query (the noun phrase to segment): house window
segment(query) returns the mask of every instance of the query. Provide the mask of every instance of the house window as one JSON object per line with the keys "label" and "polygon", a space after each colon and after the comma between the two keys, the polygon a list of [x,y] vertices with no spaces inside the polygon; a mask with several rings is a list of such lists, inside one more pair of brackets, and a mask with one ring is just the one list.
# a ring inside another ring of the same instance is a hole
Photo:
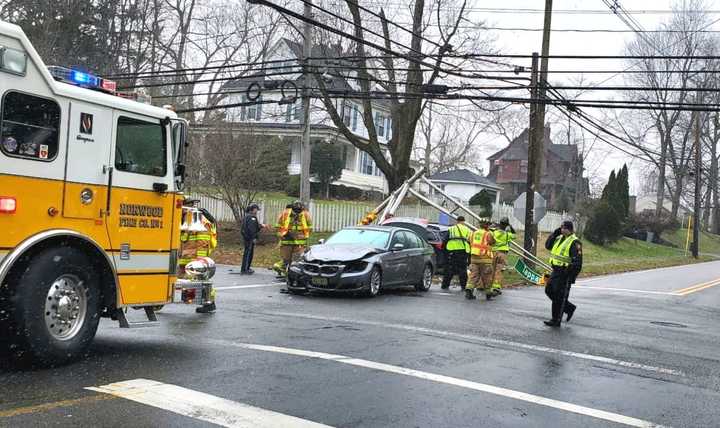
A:
{"label": "house window", "polygon": [[343,122],[346,126],[350,126],[351,122],[352,111],[352,107],[351,103],[343,102],[342,107],[342,114]]}
{"label": "house window", "polygon": [[374,175],[375,165],[374,161],[368,153],[363,151],[361,154],[361,173],[367,175]]}
{"label": "house window", "polygon": [[389,139],[391,138],[392,134],[392,120],[390,116],[386,117],[386,138]]}
{"label": "house window", "polygon": [[379,136],[385,136],[385,119],[384,117],[381,113],[377,112],[375,114],[375,120],[374,120],[378,135]]}
{"label": "house window", "polygon": [[352,116],[352,130],[355,131],[357,130],[358,119],[359,113],[359,109],[357,105],[353,105]]}
{"label": "house window", "polygon": [[262,103],[262,95],[256,99],[257,104],[249,105],[247,108],[247,120],[254,120],[258,121],[261,120]]}
{"label": "house window", "polygon": [[295,104],[288,104],[286,108],[286,113],[285,118],[286,122],[291,122],[294,118],[295,114],[296,106]]}
{"label": "house window", "polygon": [[300,100],[298,99],[293,105],[294,107],[293,120],[298,121],[302,119],[304,120],[304,110]]}

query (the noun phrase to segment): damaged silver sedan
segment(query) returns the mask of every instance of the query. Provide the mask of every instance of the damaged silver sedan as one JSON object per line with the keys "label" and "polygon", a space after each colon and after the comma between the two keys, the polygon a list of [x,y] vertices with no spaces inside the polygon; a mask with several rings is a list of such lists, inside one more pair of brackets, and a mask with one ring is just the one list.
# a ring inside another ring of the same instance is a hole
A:
{"label": "damaged silver sedan", "polygon": [[419,291],[428,291],[431,286],[435,263],[434,251],[422,238],[412,231],[400,228],[377,226],[347,227],[337,232],[325,241],[311,247],[304,253],[300,260],[290,266],[287,278],[287,285],[289,292],[297,294],[312,291],[363,293],[369,296],[376,296],[382,289],[397,287],[413,286]]}

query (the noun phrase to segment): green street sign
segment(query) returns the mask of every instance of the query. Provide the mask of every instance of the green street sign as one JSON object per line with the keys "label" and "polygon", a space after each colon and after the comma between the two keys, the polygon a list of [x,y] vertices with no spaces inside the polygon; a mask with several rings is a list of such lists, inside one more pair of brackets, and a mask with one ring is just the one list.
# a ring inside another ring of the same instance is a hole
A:
{"label": "green street sign", "polygon": [[543,275],[539,274],[526,265],[523,259],[518,259],[514,267],[517,272],[527,280],[532,283],[540,285]]}

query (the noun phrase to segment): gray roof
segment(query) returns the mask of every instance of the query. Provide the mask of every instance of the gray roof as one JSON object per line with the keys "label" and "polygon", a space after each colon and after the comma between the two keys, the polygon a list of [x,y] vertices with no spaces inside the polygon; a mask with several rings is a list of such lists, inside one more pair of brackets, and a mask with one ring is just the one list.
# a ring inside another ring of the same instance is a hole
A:
{"label": "gray roof", "polygon": [[487,178],[479,175],[467,169],[458,169],[435,174],[427,178],[434,182],[453,182],[472,183],[494,188],[502,188],[498,184]]}
{"label": "gray roof", "polygon": [[[493,161],[497,159],[512,160],[528,160],[528,130],[527,128],[519,135],[505,148],[491,155],[488,160]],[[550,136],[551,130],[549,126],[545,126],[544,144],[546,152],[551,152],[565,161],[572,162],[574,158],[578,156],[577,145],[559,144],[553,143]]]}

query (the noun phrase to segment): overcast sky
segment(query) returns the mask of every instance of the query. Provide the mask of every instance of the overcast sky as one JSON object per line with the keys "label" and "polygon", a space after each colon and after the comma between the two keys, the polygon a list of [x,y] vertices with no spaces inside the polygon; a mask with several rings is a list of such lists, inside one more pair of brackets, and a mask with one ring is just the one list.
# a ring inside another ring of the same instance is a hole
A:
{"label": "overcast sky", "polygon": [[[554,0],[553,6],[552,29],[577,29],[630,30],[617,16],[610,13],[564,13],[564,11],[609,11],[603,0]],[[551,36],[550,55],[612,55],[623,54],[626,43],[635,37],[635,33],[603,33],[553,32]],[[641,161],[633,161],[627,156],[599,141],[595,147],[599,149],[594,159],[590,159],[590,167],[603,177],[607,177],[612,169],[618,169],[627,161],[631,170],[631,184],[633,192],[638,190]],[[628,11],[638,10],[655,11],[651,13],[633,14],[634,18],[647,30],[656,29],[660,23],[670,19],[672,5],[679,2],[664,0],[626,0],[619,3]],[[527,13],[516,11],[512,13],[494,13],[490,11],[473,9],[471,13],[471,19],[483,20],[490,26],[502,27],[543,28],[543,13]],[[528,54],[541,50],[542,32],[506,31],[495,31],[497,46],[503,54]],[[582,62],[578,60],[550,60],[549,69],[583,70],[600,69],[624,70],[630,64],[623,60],[595,60]],[[468,3],[478,8],[519,9],[543,9],[545,1],[541,0],[479,0]],[[720,19],[720,1],[707,0],[706,4],[712,11],[711,20]],[[487,147],[504,145],[504,141],[490,137],[482,141]],[[587,74],[588,82],[600,82],[610,76]],[[572,78],[565,75],[550,75],[550,82],[556,82]],[[605,84],[623,84],[623,76],[619,76]],[[599,97],[611,95],[596,92],[585,96]],[[598,118],[601,112],[591,109],[584,109]],[[720,30],[720,25],[713,25],[712,30]],[[514,60],[513,63],[522,63],[523,60]],[[618,99],[622,96],[615,94]]]}

